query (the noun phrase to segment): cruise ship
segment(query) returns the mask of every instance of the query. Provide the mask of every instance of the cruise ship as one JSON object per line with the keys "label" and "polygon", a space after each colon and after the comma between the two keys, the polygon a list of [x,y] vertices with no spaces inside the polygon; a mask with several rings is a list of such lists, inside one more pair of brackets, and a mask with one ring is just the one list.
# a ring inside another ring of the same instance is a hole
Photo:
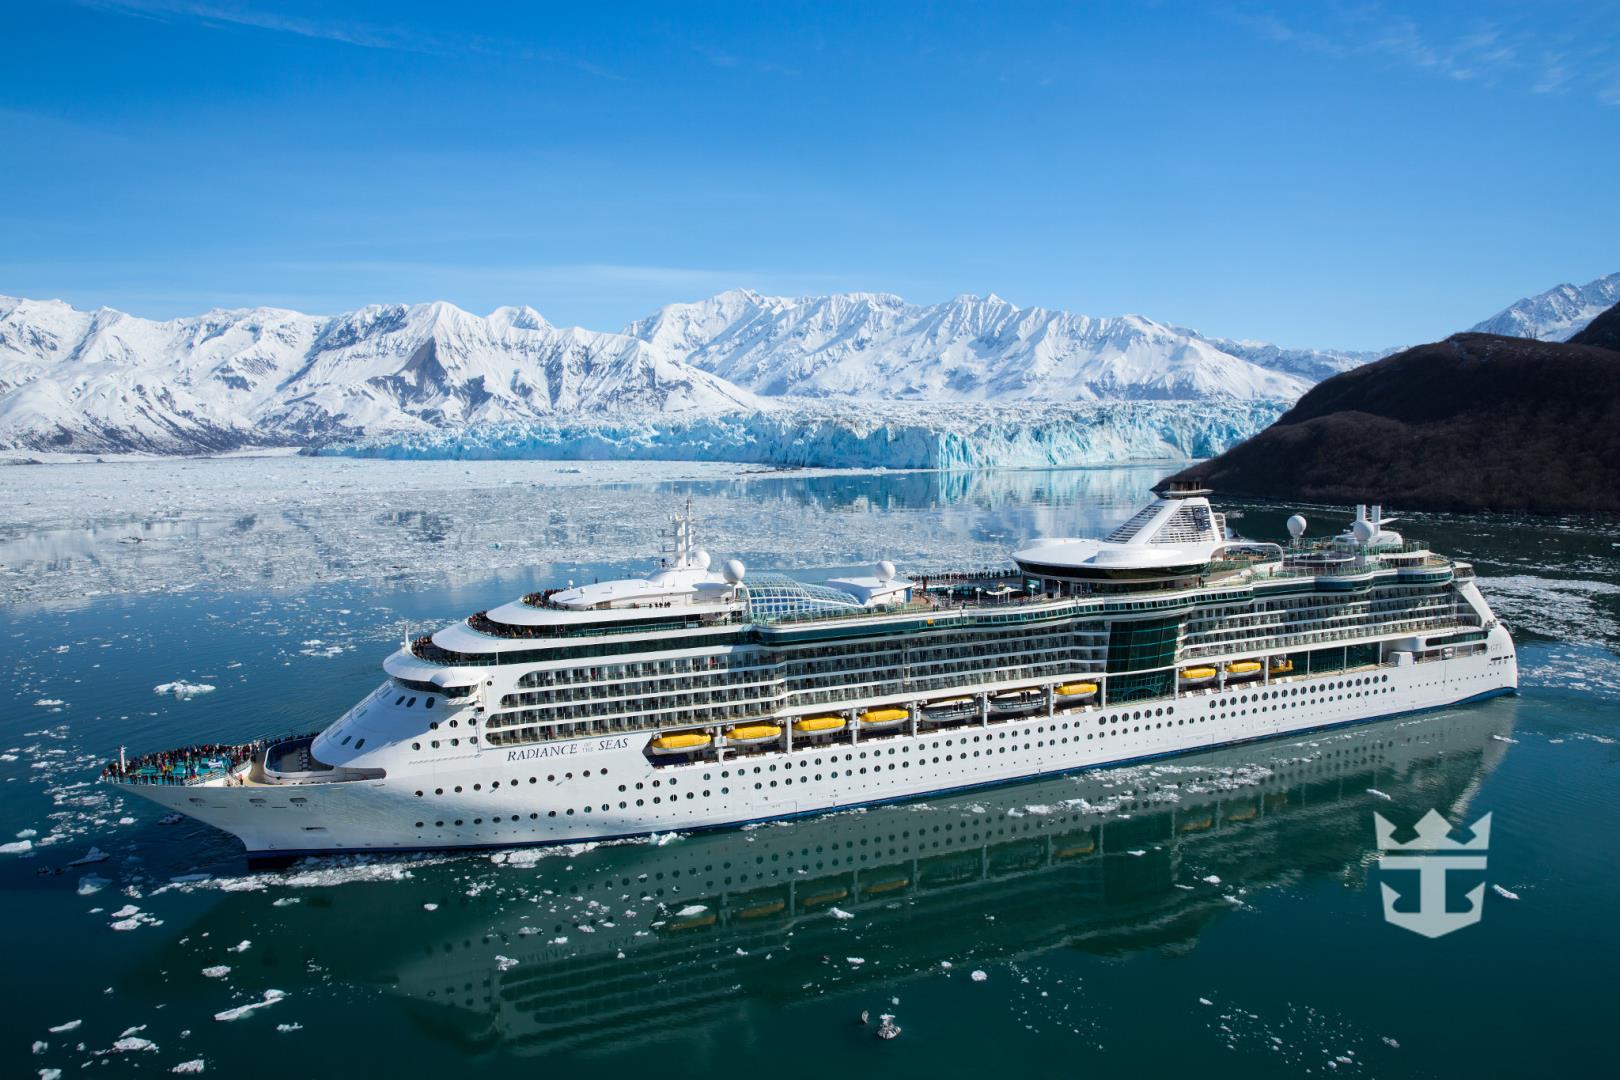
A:
{"label": "cruise ship", "polygon": [[1302,516],[1289,518],[1287,545],[1238,539],[1201,488],[1173,484],[1103,539],[1040,539],[1013,553],[1011,568],[904,577],[885,561],[868,573],[814,584],[748,570],[734,558],[718,569],[693,540],[689,517],[677,516],[660,564],[643,576],[533,593],[406,643],[382,664],[388,679],[320,733],[119,756],[103,779],[238,836],[250,855],[491,847],[585,841],[740,825],[1011,782],[1437,708],[1517,689],[1514,642],[1481,595],[1471,567],[1403,536],[1379,507],[1358,507],[1349,528],[1312,540]]}

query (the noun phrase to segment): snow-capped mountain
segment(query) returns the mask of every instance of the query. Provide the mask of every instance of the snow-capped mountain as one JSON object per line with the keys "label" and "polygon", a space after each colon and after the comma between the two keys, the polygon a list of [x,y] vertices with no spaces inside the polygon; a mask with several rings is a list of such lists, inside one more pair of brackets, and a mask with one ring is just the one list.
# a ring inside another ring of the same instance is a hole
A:
{"label": "snow-capped mountain", "polygon": [[248,444],[289,444],[362,434],[552,417],[757,409],[755,396],[631,337],[552,326],[530,308],[501,308],[483,319],[445,303],[369,307],[331,318],[265,308],[214,312],[160,323],[109,310],[82,312],[62,303],[0,298],[0,445],[103,451],[133,449],[161,452],[216,450]]}
{"label": "snow-capped mountain", "polygon": [[768,397],[997,401],[1205,400],[1209,399],[1294,400],[1325,373],[1372,358],[1213,340],[1191,331],[1135,315],[1101,318],[1039,308],[1021,308],[998,297],[960,296],[939,305],[914,305],[889,294],[858,293],[796,298],[765,296],[749,290],[733,290],[696,303],[674,304],[627,327],[625,333],[672,352],[689,363]]}
{"label": "snow-capped mountain", "polygon": [[1596,279],[1580,287],[1562,284],[1535,296],[1522,299],[1471,329],[1476,332],[1551,341],[1565,341],[1583,329],[1599,314],[1620,301],[1620,272]]}

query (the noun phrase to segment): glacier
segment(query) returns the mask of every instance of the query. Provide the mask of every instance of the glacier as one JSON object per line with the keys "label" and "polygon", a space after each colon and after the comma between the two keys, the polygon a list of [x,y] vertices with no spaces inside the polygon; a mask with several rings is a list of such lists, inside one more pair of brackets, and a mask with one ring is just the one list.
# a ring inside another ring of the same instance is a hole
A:
{"label": "glacier", "polygon": [[788,467],[931,469],[1030,468],[1180,461],[1213,456],[1270,425],[1288,407],[1284,401],[1132,402],[953,406],[892,403],[795,403],[751,412],[705,415],[514,422],[426,432],[383,433],[308,451],[320,455],[398,459],[674,460],[738,462]]}

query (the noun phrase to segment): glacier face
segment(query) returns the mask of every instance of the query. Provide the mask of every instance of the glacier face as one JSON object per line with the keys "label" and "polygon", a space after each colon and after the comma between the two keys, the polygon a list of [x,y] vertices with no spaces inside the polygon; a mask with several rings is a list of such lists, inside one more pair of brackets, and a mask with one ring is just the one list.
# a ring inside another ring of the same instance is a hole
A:
{"label": "glacier face", "polygon": [[795,467],[962,468],[1084,466],[1210,457],[1269,426],[1288,406],[1283,402],[1130,402],[1029,406],[983,405],[969,409],[935,404],[793,402],[751,413],[510,423],[372,437],[322,448],[320,454],[397,459],[687,460],[743,462]]}
{"label": "glacier face", "polygon": [[912,400],[1004,401],[1018,399],[1077,401],[1221,398],[1294,400],[1324,375],[1377,357],[1221,341],[1137,315],[1101,318],[1039,308],[1021,308],[998,297],[961,296],[937,305],[911,305],[894,295],[866,293],[794,298],[765,296],[749,290],[733,290],[696,303],[672,305],[625,328],[625,334],[664,348],[695,366],[766,396]]}
{"label": "glacier face", "polygon": [[1535,296],[1524,298],[1471,329],[1477,332],[1550,341],[1565,341],[1582,330],[1598,315],[1620,301],[1620,273],[1614,273],[1594,280],[1582,286],[1562,284]]}

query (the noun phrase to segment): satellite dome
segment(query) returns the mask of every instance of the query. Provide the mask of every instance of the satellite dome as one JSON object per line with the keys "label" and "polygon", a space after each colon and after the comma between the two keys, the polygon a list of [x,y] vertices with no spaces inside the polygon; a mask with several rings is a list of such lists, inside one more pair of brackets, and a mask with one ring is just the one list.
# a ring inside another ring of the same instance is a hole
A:
{"label": "satellite dome", "polygon": [[694,564],[698,570],[706,570],[710,567],[712,560],[710,553],[703,549],[699,549],[695,553],[693,557]]}
{"label": "satellite dome", "polygon": [[729,560],[724,564],[723,575],[726,581],[734,586],[742,582],[746,572],[746,568],[742,561],[734,558]]}
{"label": "satellite dome", "polygon": [[1365,545],[1372,541],[1379,531],[1377,526],[1371,521],[1364,519],[1357,519],[1352,526],[1352,532],[1358,543]]}
{"label": "satellite dome", "polygon": [[893,579],[896,573],[896,568],[892,562],[888,560],[882,560],[875,566],[875,575],[879,581],[886,583]]}
{"label": "satellite dome", "polygon": [[1302,515],[1294,514],[1287,519],[1286,525],[1289,533],[1294,539],[1298,539],[1303,535],[1307,528],[1307,521]]}

